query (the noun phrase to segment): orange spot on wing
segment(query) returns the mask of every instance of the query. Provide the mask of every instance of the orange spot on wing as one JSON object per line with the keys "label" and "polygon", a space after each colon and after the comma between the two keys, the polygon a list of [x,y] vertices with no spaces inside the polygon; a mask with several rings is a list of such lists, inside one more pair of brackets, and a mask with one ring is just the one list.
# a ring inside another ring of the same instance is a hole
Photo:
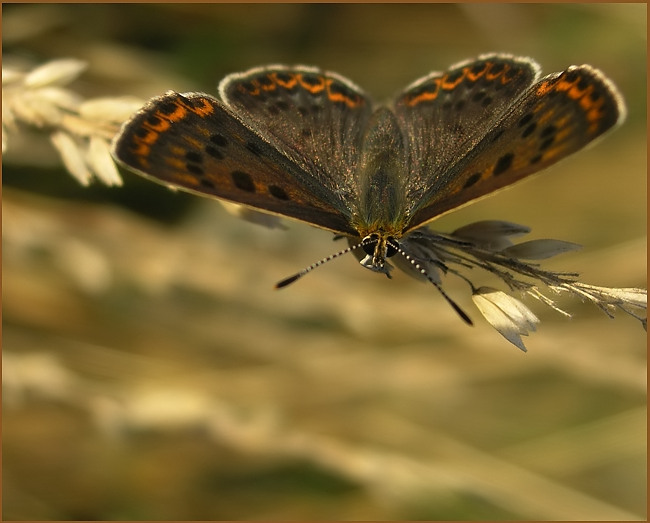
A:
{"label": "orange spot on wing", "polygon": [[537,88],[536,93],[538,97],[542,97],[548,95],[554,88],[554,82],[550,81],[546,81],[540,83]]}
{"label": "orange spot on wing", "polygon": [[169,125],[159,130],[158,127],[154,128],[149,126],[146,123],[143,127],[146,129],[149,129],[145,136],[135,136],[133,140],[137,143],[142,144],[152,145],[158,140],[160,133],[166,131],[169,127]]}
{"label": "orange spot on wing", "polygon": [[467,73],[467,68],[463,68],[463,73],[454,80],[449,80],[449,75],[445,74],[442,78],[440,83],[440,87],[446,90],[452,90],[456,88],[465,78]]}
{"label": "orange spot on wing", "polygon": [[154,115],[167,124],[167,126],[165,129],[169,127],[169,124],[175,122],[182,120],[186,117],[188,108],[179,102],[174,102],[175,110],[171,113],[164,113],[160,111],[155,111]]}
{"label": "orange spot on wing", "polygon": [[181,172],[177,173],[174,173],[174,184],[178,184],[178,185],[195,187],[199,185],[198,179],[194,176],[189,174],[185,174]]}
{"label": "orange spot on wing", "polygon": [[318,76],[319,82],[318,84],[309,83],[303,80],[303,75],[298,73],[297,77],[300,84],[303,88],[313,94],[317,94],[323,91],[326,87],[326,79],[322,76]]}
{"label": "orange spot on wing", "polygon": [[133,148],[132,151],[140,167],[144,170],[149,169],[150,163],[148,158],[150,154],[150,148],[148,145],[140,144]]}
{"label": "orange spot on wing", "polygon": [[416,95],[410,95],[405,101],[406,105],[410,107],[416,106],[420,103],[428,101],[432,101],[436,99],[438,95],[442,80],[440,78],[436,78],[431,80],[432,85],[435,85],[435,91],[425,91],[420,93]]}
{"label": "orange spot on wing", "polygon": [[158,123],[153,123],[149,120],[143,121],[143,128],[147,129],[157,134],[164,132],[170,128],[171,124],[167,119],[158,112],[156,112],[155,115],[158,120]]}
{"label": "orange spot on wing", "polygon": [[568,94],[571,99],[577,100],[581,99],[584,95],[586,91],[585,90],[581,90],[575,85],[568,90]]}
{"label": "orange spot on wing", "polygon": [[287,89],[292,89],[298,82],[297,76],[294,74],[289,75],[289,80],[284,80],[278,77],[277,73],[273,72],[273,73],[269,74],[269,78],[278,85]]}
{"label": "orange spot on wing", "polygon": [[550,162],[555,161],[556,158],[560,158],[564,156],[564,153],[563,153],[561,148],[555,148],[547,150],[544,154],[544,161],[546,162]]}
{"label": "orange spot on wing", "polygon": [[566,140],[574,131],[573,128],[567,126],[560,131],[557,132],[555,138],[556,142],[562,142]]}
{"label": "orange spot on wing", "polygon": [[336,102],[341,102],[345,103],[348,107],[353,108],[359,107],[364,103],[362,98],[358,96],[352,97],[346,95],[345,93],[335,92],[332,91],[331,87],[334,81],[330,78],[326,78],[325,81],[327,87],[327,91],[328,97],[331,101]]}
{"label": "orange spot on wing", "polygon": [[470,81],[474,82],[481,78],[486,72],[491,64],[485,63],[483,69],[475,73],[469,68],[466,68],[466,73],[467,77]]}
{"label": "orange spot on wing", "polygon": [[213,103],[209,100],[204,98],[194,99],[201,102],[201,106],[197,107],[198,106],[186,106],[186,108],[195,114],[203,118],[210,115],[214,113],[214,107]]}
{"label": "orange spot on wing", "polygon": [[501,76],[501,83],[504,84],[508,82],[509,81],[504,73],[509,69],[509,66],[505,66],[502,70],[495,73],[492,73],[488,70],[485,74],[486,79],[490,81],[494,81],[495,80]]}
{"label": "orange spot on wing", "polygon": [[186,167],[185,162],[177,158],[173,157],[166,157],[164,160],[166,164],[167,164],[171,167],[178,170],[185,170]]}

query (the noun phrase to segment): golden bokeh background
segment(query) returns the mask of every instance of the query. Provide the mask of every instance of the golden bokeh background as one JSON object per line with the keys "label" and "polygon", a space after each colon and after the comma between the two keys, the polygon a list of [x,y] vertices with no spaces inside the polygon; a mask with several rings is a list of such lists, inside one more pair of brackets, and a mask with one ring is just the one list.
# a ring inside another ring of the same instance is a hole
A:
{"label": "golden bokeh background", "polygon": [[[52,149],[35,139],[14,149],[11,141],[3,161],[3,512],[4,520],[134,519],[282,520],[501,519],[625,520],[646,518],[646,335],[635,320],[622,314],[612,321],[591,305],[566,297],[560,303],[575,315],[570,320],[527,300],[542,322],[523,355],[483,322],[462,285],[451,281],[448,290],[473,317],[476,327],[466,327],[433,288],[397,273],[392,281],[360,268],[352,256],[330,263],[288,289],[273,291],[273,283],[339,248],[329,234],[294,222],[274,231],[233,218],[213,201],[175,193],[126,173],[122,188],[82,187],[66,173]],[[605,71],[625,95],[629,113],[626,123],[601,142],[516,187],[442,218],[433,225],[444,232],[480,219],[501,219],[532,226],[531,238],[551,237],[581,243],[584,250],[549,261],[548,268],[580,272],[584,282],[613,287],[646,287],[646,4],[19,4],[3,6],[3,59],[33,65],[64,57],[85,59],[90,69],[70,87],[88,97],[132,94],[146,99],[170,89],[216,92],[216,83],[226,74],[269,63],[302,63],[340,72],[383,101],[423,74],[490,51],[535,57],[546,73],[586,62]]]}

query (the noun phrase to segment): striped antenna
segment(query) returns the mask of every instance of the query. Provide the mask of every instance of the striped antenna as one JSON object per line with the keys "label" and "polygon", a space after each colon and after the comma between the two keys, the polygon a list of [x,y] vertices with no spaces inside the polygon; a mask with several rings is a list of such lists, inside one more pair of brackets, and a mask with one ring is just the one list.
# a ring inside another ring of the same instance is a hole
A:
{"label": "striped antenna", "polygon": [[473,327],[473,323],[470,317],[461,309],[459,305],[448,296],[438,282],[436,282],[418,262],[401,248],[397,242],[392,242],[392,247],[409,262],[413,265],[415,269],[421,273],[430,282],[436,287],[441,294],[461,318],[464,321],[469,325]]}
{"label": "striped antenna", "polygon": [[364,240],[358,243],[326,257],[314,263],[295,274],[276,283],[274,287],[278,289],[285,287],[293,283],[308,273],[326,263],[358,248],[364,245]]}

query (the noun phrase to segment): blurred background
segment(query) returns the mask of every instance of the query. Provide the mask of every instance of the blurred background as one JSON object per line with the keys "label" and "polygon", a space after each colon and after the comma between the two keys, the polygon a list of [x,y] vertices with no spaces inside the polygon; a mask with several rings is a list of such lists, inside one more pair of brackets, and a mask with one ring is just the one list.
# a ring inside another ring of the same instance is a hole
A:
{"label": "blurred background", "polygon": [[[397,273],[392,281],[360,268],[351,255],[329,264],[287,289],[274,292],[272,284],[338,249],[328,233],[287,221],[285,229],[267,229],[235,218],[213,201],[174,192],[126,173],[123,187],[83,186],[68,174],[50,143],[38,134],[9,142],[3,160],[3,514],[4,520],[241,519],[621,520],[646,519],[646,334],[634,319],[621,314],[613,321],[592,305],[568,296],[559,302],[575,316],[570,320],[531,300],[526,302],[542,321],[523,354],[494,331],[473,307],[466,286],[451,280],[446,288],[476,321],[473,329],[463,324],[433,288]],[[602,69],[623,92],[629,111],[627,122],[601,142],[520,185],[440,219],[432,226],[445,232],[481,219],[501,219],[532,226],[531,238],[555,238],[581,243],[585,248],[549,261],[549,269],[581,272],[581,281],[611,287],[646,287],[646,4],[423,4],[413,5],[3,4],[3,62],[28,69],[58,58],[82,58],[90,68],[68,88],[86,97],[133,95],[145,100],[169,89],[213,92],[224,75],[267,63],[314,64],[348,77],[381,102],[422,75],[489,51],[535,57],[546,74],[585,62]]]}

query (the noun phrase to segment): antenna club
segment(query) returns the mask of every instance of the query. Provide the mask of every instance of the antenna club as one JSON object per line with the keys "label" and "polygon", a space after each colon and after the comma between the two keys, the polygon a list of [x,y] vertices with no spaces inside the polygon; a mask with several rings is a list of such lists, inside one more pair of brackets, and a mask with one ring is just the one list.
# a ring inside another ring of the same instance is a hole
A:
{"label": "antenna club", "polygon": [[293,283],[299,279],[303,274],[302,273],[298,273],[290,277],[286,278],[279,282],[275,284],[274,288],[279,289],[287,286]]}

